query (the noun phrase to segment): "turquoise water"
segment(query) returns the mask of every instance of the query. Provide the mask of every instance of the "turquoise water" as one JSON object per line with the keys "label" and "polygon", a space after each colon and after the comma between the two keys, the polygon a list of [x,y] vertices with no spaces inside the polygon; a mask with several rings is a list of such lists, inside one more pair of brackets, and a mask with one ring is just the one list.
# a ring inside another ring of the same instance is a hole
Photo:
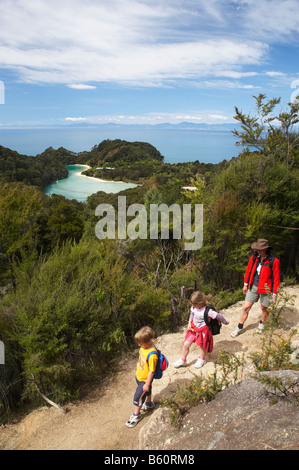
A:
{"label": "turquoise water", "polygon": [[117,193],[126,189],[136,187],[137,185],[132,183],[112,182],[103,182],[82,176],[78,174],[87,168],[83,165],[68,165],[67,167],[69,174],[67,178],[52,183],[45,188],[44,191],[46,195],[58,194],[64,196],[69,199],[77,199],[78,201],[85,202],[88,196],[99,191],[103,191],[107,193]]}

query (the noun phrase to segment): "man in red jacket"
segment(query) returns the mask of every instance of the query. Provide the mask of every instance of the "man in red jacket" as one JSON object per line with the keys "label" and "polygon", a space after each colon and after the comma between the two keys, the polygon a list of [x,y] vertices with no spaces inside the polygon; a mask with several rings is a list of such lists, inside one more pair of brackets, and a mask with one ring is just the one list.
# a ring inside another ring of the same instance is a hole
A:
{"label": "man in red jacket", "polygon": [[258,327],[257,332],[261,332],[264,327],[264,323],[268,314],[268,308],[270,304],[269,293],[271,293],[273,302],[275,302],[277,291],[280,284],[280,263],[278,259],[271,254],[271,248],[267,239],[258,239],[257,242],[252,243],[251,248],[255,250],[248,263],[244,278],[244,283],[243,292],[246,297],[240,317],[239,324],[231,334],[232,337],[236,337],[242,332],[243,326],[248,317],[249,312],[253,304],[259,300],[261,305],[262,315],[262,319]]}

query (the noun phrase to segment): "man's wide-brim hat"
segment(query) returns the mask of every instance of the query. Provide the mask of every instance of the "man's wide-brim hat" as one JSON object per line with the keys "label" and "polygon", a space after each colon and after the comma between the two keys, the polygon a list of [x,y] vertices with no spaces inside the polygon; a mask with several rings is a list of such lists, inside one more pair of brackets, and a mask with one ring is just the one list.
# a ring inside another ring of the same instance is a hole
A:
{"label": "man's wide-brim hat", "polygon": [[251,245],[251,248],[257,250],[264,250],[269,248],[272,249],[272,246],[269,244],[268,240],[264,239],[258,239],[257,242],[253,242]]}

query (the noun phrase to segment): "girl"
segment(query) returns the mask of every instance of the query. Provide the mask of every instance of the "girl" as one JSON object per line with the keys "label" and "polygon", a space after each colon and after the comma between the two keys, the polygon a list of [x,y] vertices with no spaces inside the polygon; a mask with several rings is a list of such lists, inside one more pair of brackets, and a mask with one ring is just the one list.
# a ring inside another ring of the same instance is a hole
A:
{"label": "girl", "polygon": [[[205,359],[207,352],[211,353],[213,349],[213,337],[211,332],[204,320],[205,307],[209,305],[210,296],[207,296],[201,292],[195,290],[190,299],[191,311],[181,357],[173,365],[177,368],[186,365],[186,359],[189,352],[189,349],[192,343],[196,343],[200,349],[200,355],[195,365],[196,369],[201,367],[206,363]],[[229,324],[226,318],[212,309],[210,309],[207,315],[211,318],[215,318],[225,325]]]}

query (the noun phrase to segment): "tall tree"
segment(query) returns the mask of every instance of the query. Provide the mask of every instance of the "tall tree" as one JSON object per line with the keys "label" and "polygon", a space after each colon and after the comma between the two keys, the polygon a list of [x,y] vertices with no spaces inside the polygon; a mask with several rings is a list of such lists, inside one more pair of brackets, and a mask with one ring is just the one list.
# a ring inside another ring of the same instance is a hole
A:
{"label": "tall tree", "polygon": [[290,156],[294,147],[298,145],[298,138],[292,140],[292,134],[293,126],[299,122],[298,111],[299,113],[299,100],[288,104],[289,109],[276,115],[274,113],[276,107],[280,102],[281,98],[275,98],[268,100],[265,94],[260,94],[254,97],[256,104],[257,116],[252,116],[249,114],[245,114],[236,107],[235,108],[236,115],[233,117],[241,123],[242,131],[236,130],[233,131],[234,135],[240,138],[243,143],[253,146],[265,156],[271,157],[280,160],[285,160],[287,166],[290,162]]}

